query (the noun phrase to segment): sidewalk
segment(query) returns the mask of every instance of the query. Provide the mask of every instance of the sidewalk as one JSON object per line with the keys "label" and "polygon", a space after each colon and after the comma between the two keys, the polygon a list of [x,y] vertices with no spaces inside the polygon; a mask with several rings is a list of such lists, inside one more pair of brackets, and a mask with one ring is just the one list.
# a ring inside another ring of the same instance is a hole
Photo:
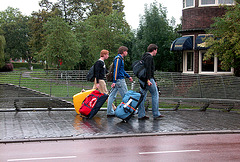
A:
{"label": "sidewalk", "polygon": [[106,111],[99,111],[97,115],[91,120],[83,119],[73,111],[44,111],[36,112],[30,111],[32,112],[0,112],[0,143],[9,142],[49,140],[68,139],[99,138],[114,137],[131,136],[154,135],[182,134],[213,133],[240,133],[240,113],[228,112],[208,111],[204,112],[196,111],[160,111],[165,117],[159,120],[153,120],[152,116],[152,112],[147,112],[151,119],[144,121],[139,121],[136,115],[127,123],[122,123],[121,120],[115,117],[111,118],[106,118]]}

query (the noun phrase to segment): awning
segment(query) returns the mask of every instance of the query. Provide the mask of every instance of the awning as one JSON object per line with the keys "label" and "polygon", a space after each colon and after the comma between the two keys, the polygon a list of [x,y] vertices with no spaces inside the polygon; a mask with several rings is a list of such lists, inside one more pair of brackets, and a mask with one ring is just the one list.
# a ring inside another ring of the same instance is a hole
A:
{"label": "awning", "polygon": [[192,50],[193,48],[193,36],[185,36],[187,37],[182,37],[178,38],[175,40],[173,42],[170,49],[172,51],[179,51],[188,50]]}
{"label": "awning", "polygon": [[207,50],[209,47],[206,46],[206,41],[205,43],[206,38],[211,37],[213,36],[211,35],[206,36],[204,35],[200,35],[202,36],[197,36],[196,40],[196,44],[195,48],[198,50]]}

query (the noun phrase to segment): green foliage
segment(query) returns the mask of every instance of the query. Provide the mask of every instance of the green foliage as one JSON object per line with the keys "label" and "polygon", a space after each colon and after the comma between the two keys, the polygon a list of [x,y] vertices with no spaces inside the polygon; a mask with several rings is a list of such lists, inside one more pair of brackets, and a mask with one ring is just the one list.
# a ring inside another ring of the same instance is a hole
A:
{"label": "green foliage", "polygon": [[0,35],[0,68],[1,68],[5,65],[5,61],[4,48],[6,44],[5,39],[3,35]]}
{"label": "green foliage", "polygon": [[113,10],[112,9],[112,5],[113,1],[111,0],[95,0],[97,1],[92,1],[92,10],[90,14],[90,16],[95,15],[97,15],[102,14],[107,15],[111,14]]}
{"label": "green foliage", "polygon": [[[24,63],[14,62],[12,63],[14,67],[14,69],[18,68],[16,69],[21,68],[19,69],[23,68],[28,69],[29,65],[28,63]],[[44,65],[37,63],[32,63],[33,69],[44,69]]]}
{"label": "green foliage", "polygon": [[117,56],[117,51],[119,47],[123,45],[123,42],[129,39],[130,28],[126,21],[123,18],[123,14],[115,11],[111,14],[106,16],[105,14],[94,15],[90,17],[85,21],[77,24],[76,28],[76,32],[78,39],[83,46],[81,53],[81,54],[85,56],[81,58],[81,64],[87,68],[91,67],[94,62],[98,59],[100,55],[100,51],[103,49],[106,49],[110,51],[110,57],[107,61],[111,61],[116,54]]}
{"label": "green foliage", "polygon": [[207,32],[214,35],[212,36],[215,36],[206,40],[208,46],[211,48],[207,51],[205,60],[215,55],[218,57],[222,64],[223,69],[227,70],[232,67],[236,69],[234,71],[239,73],[240,75],[239,70],[235,71],[240,68],[240,4],[237,3],[234,7],[228,8],[226,9],[228,10],[224,16],[215,18],[215,22],[214,23],[211,27],[213,28]]}
{"label": "green foliage", "polygon": [[43,24],[47,22],[50,18],[59,15],[58,10],[50,11],[52,12],[47,12],[44,10],[41,11],[32,13],[32,17],[30,19],[28,23],[30,30],[29,34],[30,36],[29,42],[28,43],[30,50],[31,53],[33,57],[36,56],[39,58],[37,55],[40,53],[44,46],[45,41],[44,38],[45,34],[44,33]]}
{"label": "green foliage", "polygon": [[76,37],[71,29],[71,28],[62,18],[58,17],[53,17],[55,18],[50,18],[50,20],[46,23],[44,25],[45,34],[45,38],[46,42],[41,53],[39,54],[43,57],[42,58],[46,59],[48,64],[52,64],[57,65],[57,68],[61,67],[60,66],[60,62],[62,61],[61,69],[72,69],[78,62],[80,58],[80,56],[79,52],[80,46],[78,42],[77,41]]}
{"label": "green foliage", "polygon": [[145,14],[142,16],[139,29],[137,31],[134,49],[133,48],[134,58],[136,60],[140,58],[146,50],[149,44],[153,43],[158,45],[158,53],[155,58],[156,68],[157,70],[166,71],[172,71],[174,68],[174,56],[170,51],[169,49],[171,45],[171,41],[174,40],[174,36],[173,27],[170,26],[167,19],[166,13],[167,13],[166,9],[163,8],[161,4],[155,2],[150,5],[150,7],[146,6],[145,7]]}
{"label": "green foliage", "polygon": [[93,15],[97,15],[101,14],[108,15],[112,14],[115,10],[116,11],[119,13],[123,13],[124,8],[123,1],[121,0],[89,0],[89,2],[87,4],[89,5],[88,8],[90,11],[88,14],[88,18],[89,17]]}
{"label": "green foliage", "polygon": [[0,13],[0,24],[1,28],[4,32],[4,36],[6,41],[6,49],[5,47],[6,56],[13,59],[17,58],[21,58],[26,59],[29,57],[27,52],[29,49],[27,44],[29,37],[28,33],[29,31],[28,24],[27,26],[28,17],[22,15],[20,11],[17,9],[13,9],[15,8],[8,7],[5,11],[1,12]]}
{"label": "green foliage", "polygon": [[[166,16],[166,11],[161,5],[157,6],[156,2],[152,4],[149,8],[146,5],[145,13],[140,23],[140,27],[135,36],[125,19],[123,0],[58,0],[53,3],[48,0],[41,0],[39,4],[42,10],[32,13],[31,17],[22,16],[18,9],[10,8],[3,12],[0,12],[0,25],[4,32],[3,34],[6,40],[6,45],[5,52],[8,58],[21,58],[29,61],[29,66],[32,60],[36,60],[47,61],[48,67],[66,69],[88,69],[97,60],[102,49],[106,49],[110,51],[110,56],[106,63],[108,67],[113,59],[113,57],[117,55],[117,51],[120,46],[124,45],[129,48],[128,55],[125,59],[126,70],[131,70],[131,65],[134,59],[139,59],[150,43],[156,43],[159,47],[159,54],[155,57],[158,70],[169,71],[173,69],[174,61],[173,55],[169,50],[172,41],[175,37],[173,29],[168,23]],[[62,60],[63,64],[59,65]]]}

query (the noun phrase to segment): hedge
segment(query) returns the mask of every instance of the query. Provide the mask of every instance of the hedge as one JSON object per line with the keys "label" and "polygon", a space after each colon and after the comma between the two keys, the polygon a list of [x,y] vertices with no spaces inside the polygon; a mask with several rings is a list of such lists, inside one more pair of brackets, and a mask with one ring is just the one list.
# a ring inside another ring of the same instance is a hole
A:
{"label": "hedge", "polygon": [[[24,68],[28,69],[29,65],[28,63],[24,63],[14,62],[12,63],[15,69],[16,68]],[[37,63],[32,63],[33,69],[44,69],[44,65]]]}

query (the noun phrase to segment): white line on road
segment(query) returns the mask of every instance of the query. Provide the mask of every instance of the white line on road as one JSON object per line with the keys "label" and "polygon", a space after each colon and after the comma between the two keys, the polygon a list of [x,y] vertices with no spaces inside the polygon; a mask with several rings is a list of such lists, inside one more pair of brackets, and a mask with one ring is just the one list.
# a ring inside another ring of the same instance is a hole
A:
{"label": "white line on road", "polygon": [[176,151],[167,151],[153,152],[139,152],[140,155],[149,154],[159,154],[172,153],[177,153],[190,152],[197,152],[201,150],[178,150]]}
{"label": "white line on road", "polygon": [[78,156],[65,156],[63,157],[48,157],[36,158],[32,158],[18,159],[9,159],[8,162],[21,161],[28,161],[41,160],[45,160],[60,159],[66,159],[75,158]]}

